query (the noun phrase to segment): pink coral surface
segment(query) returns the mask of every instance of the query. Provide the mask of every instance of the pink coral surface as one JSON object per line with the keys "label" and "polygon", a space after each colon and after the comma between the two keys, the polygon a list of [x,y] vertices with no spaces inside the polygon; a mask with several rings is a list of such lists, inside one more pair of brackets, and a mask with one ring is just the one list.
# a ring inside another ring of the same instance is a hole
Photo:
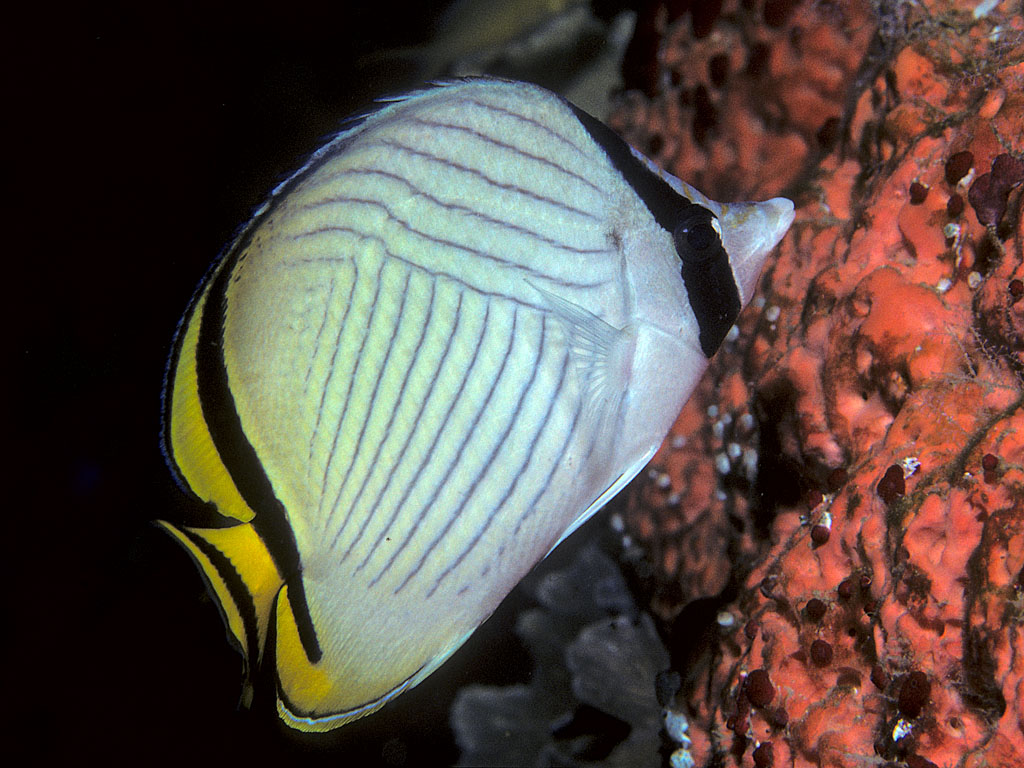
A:
{"label": "pink coral surface", "polygon": [[[1015,4],[1004,1],[978,17],[971,2],[894,3],[872,15],[863,3],[728,3],[718,21],[698,40],[683,19],[667,26],[658,64],[666,74],[664,88],[650,100],[637,97],[613,120],[639,147],[655,143],[669,169],[713,193],[734,191],[752,197],[796,190],[797,220],[761,284],[759,295],[685,411],[630,502],[630,529],[655,557],[661,585],[652,608],[667,621],[694,597],[725,595],[736,621],[705,670],[690,671],[691,753],[698,764],[763,765],[769,752],[775,765],[1024,766],[1024,236],[1021,225],[1024,155],[1024,23]],[[703,94],[717,107],[717,125],[694,132],[690,74],[724,51],[735,77]],[[755,74],[739,65],[754,49],[765,68]],[[767,31],[743,23],[761,10]],[[757,692],[746,683],[757,669]]]}

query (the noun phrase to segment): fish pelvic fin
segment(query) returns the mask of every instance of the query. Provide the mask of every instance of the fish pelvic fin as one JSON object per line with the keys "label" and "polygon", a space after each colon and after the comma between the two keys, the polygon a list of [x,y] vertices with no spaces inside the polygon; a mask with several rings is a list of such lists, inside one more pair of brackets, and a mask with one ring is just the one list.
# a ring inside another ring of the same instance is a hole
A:
{"label": "fish pelvic fin", "polygon": [[249,523],[229,527],[204,529],[177,526],[159,519],[155,524],[164,530],[183,546],[200,568],[210,592],[215,598],[232,641],[242,653],[246,667],[242,701],[247,707],[252,701],[252,674],[262,661],[274,602],[284,583],[263,542]]}

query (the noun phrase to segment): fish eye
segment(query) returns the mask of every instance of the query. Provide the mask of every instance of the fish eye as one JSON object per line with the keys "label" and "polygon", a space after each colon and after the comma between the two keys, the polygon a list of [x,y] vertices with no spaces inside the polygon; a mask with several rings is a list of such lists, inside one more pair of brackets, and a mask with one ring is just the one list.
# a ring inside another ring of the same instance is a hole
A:
{"label": "fish eye", "polygon": [[687,244],[692,248],[699,251],[705,250],[714,242],[716,235],[710,224],[706,222],[700,222],[690,229],[687,233]]}
{"label": "fish eye", "polygon": [[673,232],[673,239],[677,252],[682,260],[702,260],[714,254],[715,249],[711,247],[719,241],[718,233],[712,224],[713,215],[709,210],[693,204],[685,213]]}

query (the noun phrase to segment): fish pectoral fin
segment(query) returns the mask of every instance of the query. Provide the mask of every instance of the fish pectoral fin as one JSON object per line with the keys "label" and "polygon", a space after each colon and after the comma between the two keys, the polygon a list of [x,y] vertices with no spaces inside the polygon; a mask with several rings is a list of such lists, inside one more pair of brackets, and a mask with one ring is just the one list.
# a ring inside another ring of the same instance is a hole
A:
{"label": "fish pectoral fin", "polygon": [[613,424],[612,417],[617,415],[622,398],[629,385],[636,340],[635,330],[630,326],[618,329],[583,307],[546,290],[531,282],[531,286],[540,296],[544,304],[565,333],[574,365],[581,378],[582,407],[584,415],[599,422],[602,433]]}
{"label": "fish pectoral fin", "polygon": [[156,521],[157,525],[177,540],[198,564],[211,593],[215,598],[230,635],[246,660],[246,692],[243,698],[247,703],[251,696],[250,682],[251,670],[261,662],[274,598],[284,584],[264,544],[250,524],[208,529],[178,527],[165,521]]}

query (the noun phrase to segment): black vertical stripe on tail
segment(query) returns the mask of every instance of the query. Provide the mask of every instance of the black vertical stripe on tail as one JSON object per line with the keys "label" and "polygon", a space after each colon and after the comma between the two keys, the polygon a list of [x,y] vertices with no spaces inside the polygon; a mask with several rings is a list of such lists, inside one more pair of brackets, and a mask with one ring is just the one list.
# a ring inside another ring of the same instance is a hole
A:
{"label": "black vertical stripe on tail", "polygon": [[251,524],[265,545],[289,589],[288,594],[304,651],[311,663],[319,662],[322,654],[306,601],[301,575],[302,568],[295,538],[282,503],[277,497],[255,450],[246,436],[236,408],[225,364],[223,347],[225,314],[227,310],[226,293],[234,267],[249,241],[246,235],[237,245],[221,266],[214,279],[202,314],[196,354],[198,392],[204,420],[221,460],[245,502],[255,514]]}

